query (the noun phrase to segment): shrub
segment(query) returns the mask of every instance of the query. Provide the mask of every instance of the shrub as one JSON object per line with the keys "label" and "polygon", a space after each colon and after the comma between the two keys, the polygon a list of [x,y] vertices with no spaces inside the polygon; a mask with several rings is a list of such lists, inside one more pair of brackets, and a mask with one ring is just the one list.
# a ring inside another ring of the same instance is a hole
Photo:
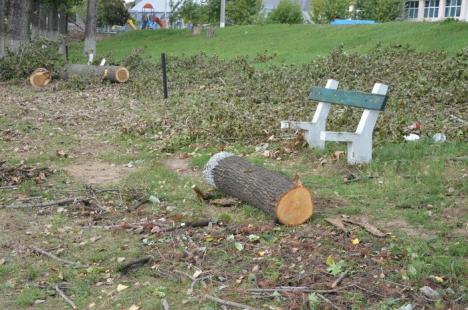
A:
{"label": "shrub", "polygon": [[313,10],[312,8],[313,21],[316,23],[328,23],[332,20],[336,18],[344,18],[348,17],[349,6],[350,4],[350,0],[313,0]]}
{"label": "shrub", "polygon": [[395,20],[403,16],[404,0],[357,0],[357,7],[360,11],[359,15],[358,17],[362,19],[370,19],[375,20],[381,22],[387,22]]}
{"label": "shrub", "polygon": [[300,5],[297,3],[286,0],[281,0],[277,7],[269,14],[268,19],[270,23],[293,24],[298,24],[303,23],[303,19],[302,12]]}
{"label": "shrub", "polygon": [[238,0],[236,1],[231,1],[227,2],[226,7],[226,12],[227,18],[230,23],[239,25],[244,24],[251,24],[255,23],[257,17],[261,9],[262,5],[261,0]]}
{"label": "shrub", "polygon": [[45,68],[51,72],[55,77],[65,62],[64,56],[58,53],[60,42],[51,41],[46,39],[40,39],[29,43],[24,44],[17,53],[7,52],[6,56],[2,59],[0,59],[0,80],[20,79],[29,76],[36,68]]}

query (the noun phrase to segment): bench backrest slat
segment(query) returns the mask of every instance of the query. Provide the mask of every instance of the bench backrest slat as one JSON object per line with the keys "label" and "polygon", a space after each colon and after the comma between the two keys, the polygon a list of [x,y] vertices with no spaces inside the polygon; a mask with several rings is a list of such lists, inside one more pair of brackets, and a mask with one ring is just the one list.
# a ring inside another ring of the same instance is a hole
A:
{"label": "bench backrest slat", "polygon": [[372,110],[384,111],[388,96],[383,95],[373,94],[358,91],[336,90],[318,87],[313,87],[308,99],[320,102],[324,102],[349,106]]}

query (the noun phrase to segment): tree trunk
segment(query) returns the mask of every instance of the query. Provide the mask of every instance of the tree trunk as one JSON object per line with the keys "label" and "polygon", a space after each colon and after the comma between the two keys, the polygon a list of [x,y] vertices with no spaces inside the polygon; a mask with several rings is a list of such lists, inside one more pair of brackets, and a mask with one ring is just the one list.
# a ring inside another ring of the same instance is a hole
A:
{"label": "tree trunk", "polygon": [[60,74],[61,79],[66,80],[73,76],[86,77],[92,78],[93,77],[99,77],[104,80],[108,80],[114,82],[125,83],[129,78],[129,72],[126,68],[122,67],[114,66],[96,66],[77,64],[68,64],[63,67]]}
{"label": "tree trunk", "polygon": [[264,211],[277,219],[282,223],[288,225],[298,225],[303,223],[311,217],[313,210],[313,205],[311,193],[303,186],[294,182],[283,176],[278,174],[251,164],[242,158],[226,152],[222,152],[214,155],[207,164],[203,173],[206,181],[223,193],[237,198],[252,205]]}
{"label": "tree trunk", "polygon": [[7,1],[1,0],[0,1],[0,58],[1,60],[4,56],[5,54],[5,37],[6,33],[5,20],[5,2]]}
{"label": "tree trunk", "polygon": [[36,39],[40,36],[39,33],[39,18],[40,4],[38,0],[33,0],[31,12],[31,39]]}
{"label": "tree trunk", "polygon": [[85,55],[96,54],[96,37],[97,15],[97,0],[87,0],[87,15],[85,27],[85,32],[84,53]]}
{"label": "tree trunk", "polygon": [[49,8],[47,16],[48,16],[47,21],[47,38],[54,41],[58,39],[58,11],[56,7],[53,6]]}
{"label": "tree trunk", "polygon": [[40,4],[39,8],[38,17],[38,37],[47,37],[47,25],[48,13],[48,9],[44,4]]}
{"label": "tree trunk", "polygon": [[67,42],[66,37],[67,33],[68,19],[67,13],[65,11],[61,11],[60,10],[59,15],[58,29],[61,42],[59,49],[59,53],[61,54],[65,54],[65,51]]}
{"label": "tree trunk", "polygon": [[10,9],[9,18],[7,26],[8,30],[7,48],[14,52],[18,51],[21,45],[29,41],[30,37],[30,33],[29,29],[30,23],[30,13],[32,5],[31,0],[12,0],[10,3]]}

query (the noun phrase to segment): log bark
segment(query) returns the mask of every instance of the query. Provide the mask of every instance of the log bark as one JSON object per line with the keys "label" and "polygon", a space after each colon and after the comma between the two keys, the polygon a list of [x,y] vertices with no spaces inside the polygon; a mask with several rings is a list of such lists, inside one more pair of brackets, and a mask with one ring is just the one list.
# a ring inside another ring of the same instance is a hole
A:
{"label": "log bark", "polygon": [[30,75],[29,80],[30,84],[35,87],[43,87],[47,85],[51,82],[52,78],[52,77],[50,73],[47,69],[42,68],[38,68]]}
{"label": "log bark", "polygon": [[276,173],[254,165],[248,162],[242,158],[226,152],[222,152],[214,155],[207,164],[204,171],[204,177],[207,182],[225,194],[235,197],[256,207],[266,212],[284,224],[289,225],[299,225],[305,222],[311,217],[313,210],[313,206],[312,197],[310,191],[301,185],[294,182],[283,176]]}
{"label": "log bark", "polygon": [[96,52],[96,37],[97,15],[97,0],[87,0],[87,15],[85,27],[85,31],[84,54],[87,55],[93,53],[95,56]]}
{"label": "log bark", "polygon": [[30,21],[31,14],[30,13],[32,6],[32,0],[11,0],[10,3],[8,24],[7,25],[8,31],[7,48],[14,52],[18,51],[21,45],[29,41],[30,37],[30,33],[29,29]]}
{"label": "log bark", "polygon": [[125,83],[129,78],[129,72],[126,68],[117,66],[97,66],[77,64],[68,64],[63,67],[61,71],[60,78],[64,80],[68,80],[71,76],[88,77],[99,77],[104,80],[108,80],[114,82]]}

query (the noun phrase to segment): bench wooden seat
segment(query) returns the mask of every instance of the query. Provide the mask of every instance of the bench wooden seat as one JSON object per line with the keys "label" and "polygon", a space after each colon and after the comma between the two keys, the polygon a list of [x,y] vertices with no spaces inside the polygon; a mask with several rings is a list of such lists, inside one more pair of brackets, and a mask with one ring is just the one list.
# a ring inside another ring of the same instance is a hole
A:
{"label": "bench wooden seat", "polygon": [[[281,129],[300,129],[305,131],[304,137],[311,148],[315,148],[324,149],[326,141],[346,142],[348,146],[347,158],[349,164],[367,163],[371,161],[372,157],[372,136],[379,113],[384,110],[388,99],[387,94],[388,86],[380,83],[376,83],[373,88],[372,93],[368,93],[357,91],[341,90],[337,90],[339,82],[332,79],[328,80],[325,88],[319,87],[313,87],[308,99],[319,102],[313,118],[311,122],[281,121]],[[336,104],[365,109],[364,110],[357,128],[354,133],[346,132],[336,132],[326,131],[326,123],[332,104]]]}

